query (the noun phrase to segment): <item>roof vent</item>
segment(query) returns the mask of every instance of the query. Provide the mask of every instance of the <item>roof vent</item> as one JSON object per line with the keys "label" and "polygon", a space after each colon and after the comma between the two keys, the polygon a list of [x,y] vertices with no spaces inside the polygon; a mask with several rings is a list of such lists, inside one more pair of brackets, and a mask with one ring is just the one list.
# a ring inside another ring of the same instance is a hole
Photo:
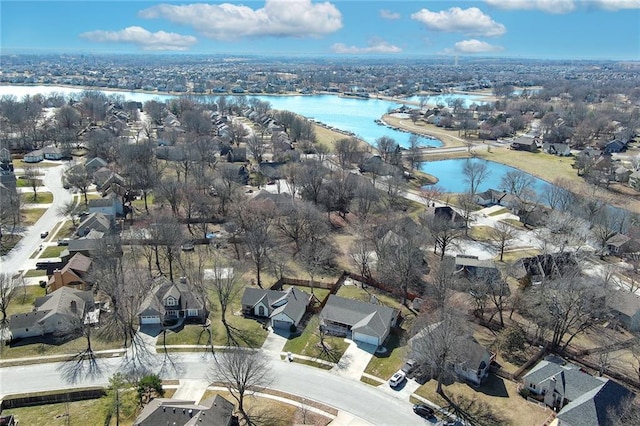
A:
{"label": "roof vent", "polygon": [[185,276],[181,276],[179,279],[180,283],[185,284],[187,283],[187,277]]}

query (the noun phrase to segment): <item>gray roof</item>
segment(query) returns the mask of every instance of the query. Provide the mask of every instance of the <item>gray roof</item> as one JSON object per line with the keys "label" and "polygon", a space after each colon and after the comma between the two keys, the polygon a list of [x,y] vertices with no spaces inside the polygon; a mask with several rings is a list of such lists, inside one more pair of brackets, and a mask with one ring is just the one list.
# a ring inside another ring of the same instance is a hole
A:
{"label": "gray roof", "polygon": [[204,303],[200,295],[193,291],[193,289],[189,284],[180,282],[176,283],[172,283],[165,277],[161,277],[156,280],[157,284],[142,303],[138,312],[139,315],[145,315],[150,312],[156,311],[161,314],[164,313],[164,306],[163,301],[167,296],[172,296],[179,301],[179,305],[178,309],[182,310],[187,309],[204,309]]}
{"label": "gray roof", "polygon": [[562,365],[544,360],[522,378],[537,385],[556,378],[556,388],[563,393],[567,400],[573,401],[588,392],[599,387],[604,383],[605,379],[595,377],[581,371],[576,365],[570,364]]}
{"label": "gray roof", "polygon": [[328,300],[320,315],[322,319],[351,326],[353,330],[381,337],[387,334],[389,328],[393,318],[397,316],[398,311],[386,306],[373,304],[345,298],[334,295],[330,295]]}
{"label": "gray roof", "polygon": [[634,397],[633,393],[619,384],[611,380],[607,380],[595,389],[585,393],[568,404],[558,413],[557,417],[568,424],[574,426],[596,426],[612,424],[616,410],[629,399]]}
{"label": "gray roof", "polygon": [[81,233],[85,230],[95,229],[102,232],[106,232],[110,230],[112,221],[112,216],[99,212],[94,212],[86,216],[84,220],[78,225],[78,232]]}
{"label": "gray roof", "polygon": [[286,291],[268,290],[258,289],[260,288],[247,287],[242,298],[241,306],[249,306],[253,307],[262,301],[269,307],[269,317],[273,316],[280,313],[284,313],[297,324],[303,316],[311,299],[311,295],[295,287],[289,287]]}
{"label": "gray roof", "polygon": [[202,425],[209,426],[226,426],[232,424],[231,420],[233,415],[234,404],[217,394],[214,398],[208,399],[201,404],[196,405],[194,401],[160,398],[156,398],[149,402],[142,411],[134,423],[137,426],[175,425],[186,426]]}

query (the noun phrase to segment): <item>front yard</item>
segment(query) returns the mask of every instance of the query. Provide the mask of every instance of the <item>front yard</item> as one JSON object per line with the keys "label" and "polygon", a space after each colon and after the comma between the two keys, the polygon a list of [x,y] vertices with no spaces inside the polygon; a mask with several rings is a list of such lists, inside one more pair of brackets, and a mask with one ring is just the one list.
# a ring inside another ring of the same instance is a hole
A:
{"label": "front yard", "polygon": [[319,317],[315,315],[310,318],[301,335],[289,339],[282,350],[285,352],[290,352],[294,354],[315,358],[334,363],[340,360],[340,359],[350,344],[342,337],[331,336],[325,335],[324,340],[325,348],[320,344],[319,323]]}
{"label": "front yard", "polygon": [[[494,375],[490,375],[482,386],[476,388],[464,383],[454,383],[442,386],[448,398],[460,405],[462,410],[477,420],[479,424],[488,425],[541,426],[552,415],[552,411],[531,403],[519,395],[517,389],[517,384],[498,377]],[[443,407],[448,407],[449,403],[436,392],[437,381],[431,380],[418,388],[415,393]]]}

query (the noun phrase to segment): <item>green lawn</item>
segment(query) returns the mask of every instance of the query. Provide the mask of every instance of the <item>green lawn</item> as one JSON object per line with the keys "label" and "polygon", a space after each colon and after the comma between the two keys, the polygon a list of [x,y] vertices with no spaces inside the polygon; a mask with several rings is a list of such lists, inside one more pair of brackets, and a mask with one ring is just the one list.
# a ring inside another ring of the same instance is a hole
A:
{"label": "green lawn", "polygon": [[[5,346],[2,349],[2,359],[20,358],[38,356],[55,355],[74,354],[78,353],[86,348],[86,340],[83,336],[76,339],[57,344],[49,343],[34,343],[21,345]],[[92,337],[92,349],[95,351],[110,349],[117,349],[122,347],[122,340],[114,341],[103,340],[98,336],[94,334]]]}
{"label": "green lawn", "polygon": [[496,216],[507,213],[511,213],[510,212],[509,210],[505,208],[501,208],[494,211],[487,215],[491,217],[493,216]]}
{"label": "green lawn", "polygon": [[[4,411],[3,414],[13,414],[20,425],[48,425],[52,426],[63,425],[79,426],[90,425],[116,425],[115,413],[111,417],[111,421],[107,423],[107,417],[113,409],[113,400],[107,396],[98,399],[52,404],[18,408]],[[125,426],[133,424],[139,412],[137,397],[137,392],[133,390],[120,392],[120,425]]]}
{"label": "green lawn", "polygon": [[22,203],[29,204],[49,204],[53,202],[53,194],[50,192],[37,192],[35,200],[34,201],[33,192],[25,193],[21,194]]}
{"label": "green lawn", "polygon": [[65,221],[58,229],[56,236],[57,238],[61,239],[65,238],[69,238],[73,236],[77,228],[73,225],[72,221]]}
{"label": "green lawn", "polygon": [[[36,163],[35,167],[40,168],[40,169],[45,168],[56,167],[60,165],[59,163],[39,162],[41,163]],[[16,168],[21,168],[33,166],[35,165],[32,163],[26,163],[22,160],[18,160],[16,166]]]}
{"label": "green lawn", "polygon": [[[329,289],[317,288],[313,288],[313,293],[318,299],[321,302],[328,296],[330,291]],[[291,287],[295,287],[299,290],[303,291],[307,293],[311,293],[311,288],[302,286],[294,286],[284,285],[282,290],[286,290],[286,289]]]}
{"label": "green lawn", "polygon": [[32,269],[25,272],[23,276],[26,278],[34,277],[38,277],[42,276],[46,278],[46,270],[44,270]]}
{"label": "green lawn", "polygon": [[35,299],[38,297],[45,295],[45,290],[37,286],[23,286],[18,289],[13,299],[10,303],[7,310],[7,314],[10,315],[18,313],[23,313],[32,311]]}
{"label": "green lawn", "polygon": [[491,236],[494,228],[487,226],[479,225],[481,226],[473,226],[469,228],[468,233],[469,237],[476,241],[491,241]]}
{"label": "green lawn", "polygon": [[301,335],[288,340],[283,349],[286,352],[291,352],[295,354],[312,357],[331,362],[337,362],[342,356],[349,345],[343,337],[325,336],[324,340],[327,350],[323,350],[320,344],[320,336],[318,331],[319,321],[318,316],[312,316]]}
{"label": "green lawn", "polygon": [[385,346],[387,352],[380,354],[375,352],[365,370],[366,373],[373,375],[382,379],[387,380],[397,371],[401,368],[405,361],[407,350],[407,346],[401,346],[401,337],[393,334],[388,337]]}
{"label": "green lawn", "polygon": [[30,226],[36,223],[42,215],[46,212],[47,208],[31,208],[29,209],[22,210],[22,225],[26,226]]}
{"label": "green lawn", "polygon": [[[24,188],[28,188],[32,187],[31,183],[29,179],[17,179],[16,184],[17,187]],[[36,179],[36,186],[40,187],[44,185],[41,179]]]}
{"label": "green lawn", "polygon": [[41,258],[55,258],[60,257],[60,254],[68,247],[60,246],[50,246],[46,248],[45,248],[43,252],[40,257]]}

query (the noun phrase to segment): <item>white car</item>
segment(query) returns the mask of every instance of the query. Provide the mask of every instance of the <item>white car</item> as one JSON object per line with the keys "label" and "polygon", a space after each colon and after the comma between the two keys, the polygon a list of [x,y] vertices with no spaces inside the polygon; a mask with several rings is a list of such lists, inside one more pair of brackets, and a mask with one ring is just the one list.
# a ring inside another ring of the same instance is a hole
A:
{"label": "white car", "polygon": [[398,371],[393,375],[389,381],[389,385],[394,388],[401,384],[405,379],[406,378],[406,374],[402,371]]}

